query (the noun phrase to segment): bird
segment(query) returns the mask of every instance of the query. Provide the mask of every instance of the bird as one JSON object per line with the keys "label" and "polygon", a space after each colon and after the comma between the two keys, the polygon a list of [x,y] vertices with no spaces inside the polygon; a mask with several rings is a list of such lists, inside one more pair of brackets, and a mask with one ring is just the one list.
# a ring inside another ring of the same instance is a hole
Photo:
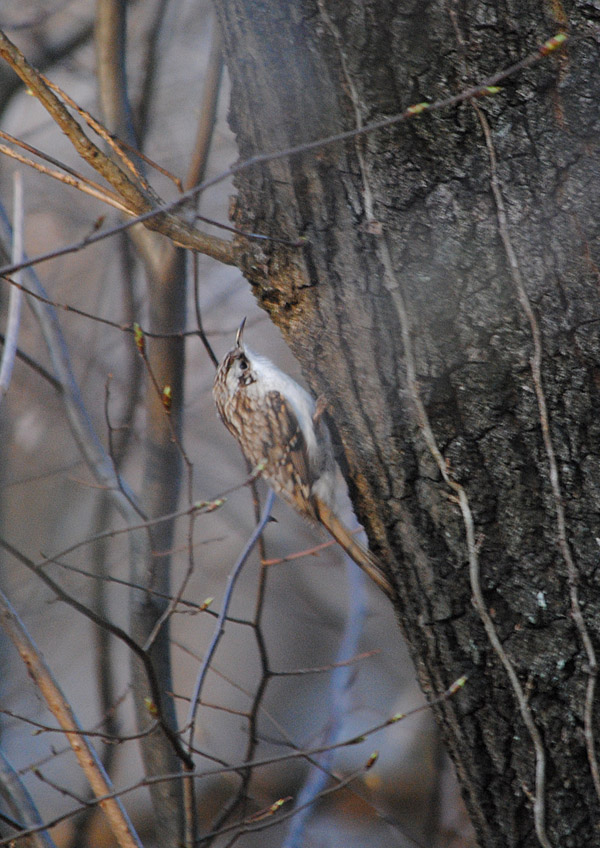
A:
{"label": "bird", "polygon": [[213,386],[213,396],[219,417],[238,442],[245,457],[281,498],[312,523],[323,525],[355,563],[393,600],[395,593],[376,556],[357,541],[339,516],[335,501],[336,465],[330,432],[323,418],[326,402],[322,397],[317,400],[307,391],[266,357],[254,352],[243,343],[244,318],[236,334],[235,346],[225,355],[217,370]]}

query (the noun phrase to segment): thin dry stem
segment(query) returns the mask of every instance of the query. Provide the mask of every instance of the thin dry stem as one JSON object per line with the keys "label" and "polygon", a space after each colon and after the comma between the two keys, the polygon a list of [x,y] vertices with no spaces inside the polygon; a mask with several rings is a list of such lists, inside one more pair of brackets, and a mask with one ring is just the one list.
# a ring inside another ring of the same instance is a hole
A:
{"label": "thin dry stem", "polygon": [[66,603],[97,626],[104,628],[125,644],[141,661],[144,669],[149,691],[161,729],[167,738],[179,760],[187,767],[191,767],[191,760],[183,748],[177,734],[171,726],[161,707],[161,685],[159,681],[151,658],[128,633],[118,626],[100,616],[93,610],[87,607],[66,591],[43,571],[36,568],[32,561],[0,536],[0,546],[31,572],[35,574],[47,585],[57,598]]}
{"label": "thin dry stem", "polygon": [[[163,203],[150,187],[135,174],[128,175],[122,168],[89,139],[78,122],[74,119],[41,74],[29,64],[22,53],[0,29],[0,55],[12,68],[44,107],[71,142],[78,154],[100,174],[116,191],[122,199],[124,206],[150,229],[160,231],[178,245],[199,251],[227,264],[235,264],[234,246],[230,242],[199,232],[182,218],[172,213],[173,205]],[[102,135],[114,146],[115,140],[103,128]],[[130,161],[120,148],[119,157]]]}
{"label": "thin dry stem", "polygon": [[116,137],[112,134],[96,119],[86,110],[80,106],[62,89],[57,84],[50,80],[45,75],[39,74],[42,81],[68,105],[82,117],[88,125],[99,137],[103,139],[110,148],[130,172],[131,174],[144,188],[149,189],[149,185],[135,164],[131,157],[128,156],[124,147]]}
{"label": "thin dry stem", "polygon": [[62,173],[36,162],[4,145],[0,143],[0,152],[37,171],[53,178],[60,182],[75,188],[119,210],[127,214],[134,214],[115,196],[113,197],[108,191],[101,188],[96,188],[80,179]]}
{"label": "thin dry stem", "polygon": [[[95,795],[108,820],[114,836],[121,848],[143,848],[140,841],[119,799],[113,796],[113,788],[104,771],[96,753],[80,730],[76,717],[36,646],[32,641],[7,597],[0,591],[0,619],[4,630],[15,646],[31,677],[50,710],[62,728]],[[73,728],[78,728],[77,732],[73,733]]]}
{"label": "thin dry stem", "polygon": [[[4,145],[0,145],[0,151],[6,155],[19,161],[26,165],[91,195],[110,205],[129,214],[134,214],[123,202],[118,194],[88,178],[58,160],[35,147],[15,137],[0,129],[0,137],[12,144],[21,148],[29,153],[42,159],[60,169],[60,171],[45,167]],[[70,176],[70,180],[66,175]]]}
{"label": "thin dry stem", "polygon": [[[267,757],[247,763],[221,766],[203,771],[190,771],[189,776],[198,779],[208,779],[214,776],[239,772],[243,768],[259,768],[294,760],[305,759],[329,750],[338,749],[359,744],[371,735],[401,721],[405,720],[453,697],[462,689],[466,682],[466,677],[461,677],[439,696],[402,714],[398,714],[364,731],[361,735],[348,738],[329,746],[317,746],[309,749],[295,750],[284,754]],[[147,776],[116,791],[95,799],[93,803],[97,804],[112,798],[122,797],[143,787],[158,783],[181,779],[181,773],[177,773]],[[22,832],[20,836],[26,836],[44,829],[49,829],[77,814],[79,810],[73,810],[57,816],[43,825],[33,826]],[[0,848],[11,843],[12,837],[0,840]]]}
{"label": "thin dry stem", "polygon": [[[18,345],[22,299],[22,293],[19,289],[12,287],[10,293],[9,305],[5,340],[0,367],[0,401],[9,389]],[[14,262],[20,262],[23,256],[24,217],[22,174],[18,171],[14,174],[12,258]]]}
{"label": "thin dry stem", "polygon": [[[549,39],[519,61],[487,78],[479,84],[465,89],[456,95],[430,103],[422,103],[408,107],[404,112],[346,131],[274,152],[258,154],[238,163],[187,191],[175,200],[140,213],[133,219],[107,229],[88,238],[85,242],[67,246],[28,260],[18,267],[27,267],[41,261],[59,257],[128,229],[139,223],[143,223],[171,238],[177,244],[206,254],[226,264],[237,265],[237,255],[235,246],[223,240],[209,237],[186,225],[171,213],[184,203],[207,189],[254,166],[316,150],[408,121],[422,114],[456,106],[477,97],[492,96],[498,94],[497,84],[519,73],[545,58],[554,51],[562,48],[567,41],[567,36],[563,32],[559,36]],[[0,31],[0,52],[28,86],[32,77],[34,92],[40,87],[35,73],[12,43]],[[46,106],[46,93],[50,94],[58,106],[68,117],[76,136],[83,135],[79,126],[69,115],[54,94],[43,84],[39,99],[52,115],[54,107]],[[13,265],[0,268],[0,275],[12,274],[18,268]],[[91,143],[83,136],[87,144]]]}

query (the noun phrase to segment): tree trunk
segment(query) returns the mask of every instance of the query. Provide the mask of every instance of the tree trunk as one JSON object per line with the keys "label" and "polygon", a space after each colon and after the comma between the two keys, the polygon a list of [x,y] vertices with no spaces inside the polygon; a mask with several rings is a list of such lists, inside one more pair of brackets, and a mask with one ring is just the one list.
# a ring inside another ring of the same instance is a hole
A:
{"label": "tree trunk", "polygon": [[598,99],[598,36],[585,19],[597,15],[591,4],[508,0],[503,3],[370,0],[221,0],[217,5],[232,82],[231,118],[243,159],[323,137],[401,112],[412,104],[446,98],[522,58],[562,28],[573,34],[565,50],[509,78],[498,95],[439,111],[361,137],[244,170],[237,178],[236,226],[285,238],[307,238],[304,248],[244,241],[244,267],[258,299],[283,331],[316,394],[326,395],[344,450],[344,468],[359,518],[397,580],[399,617],[427,695],[439,694],[460,675],[469,675],[465,689],[436,709],[481,846],[597,845],[599,803],[592,776],[594,654],[600,617],[598,588],[600,373]]}

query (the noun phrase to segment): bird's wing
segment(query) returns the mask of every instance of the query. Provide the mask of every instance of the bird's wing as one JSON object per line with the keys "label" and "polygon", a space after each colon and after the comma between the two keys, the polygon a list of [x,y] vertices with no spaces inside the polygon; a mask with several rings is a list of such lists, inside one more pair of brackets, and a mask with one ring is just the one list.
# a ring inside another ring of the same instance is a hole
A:
{"label": "bird's wing", "polygon": [[312,482],[306,441],[296,415],[281,393],[272,389],[266,394],[265,432],[269,442],[264,445],[267,462],[265,475],[273,484],[275,489],[299,511],[312,518],[316,518],[311,492]]}

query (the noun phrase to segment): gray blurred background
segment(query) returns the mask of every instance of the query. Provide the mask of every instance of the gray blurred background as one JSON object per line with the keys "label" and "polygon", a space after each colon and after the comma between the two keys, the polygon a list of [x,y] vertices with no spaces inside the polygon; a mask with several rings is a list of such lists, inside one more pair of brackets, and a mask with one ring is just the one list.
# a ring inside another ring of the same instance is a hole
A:
{"label": "gray blurred background", "polygon": [[[262,630],[272,670],[283,671],[323,667],[337,660],[352,606],[354,653],[370,653],[350,666],[344,683],[332,683],[332,671],[271,678],[258,716],[259,758],[319,745],[328,731],[346,740],[422,703],[412,666],[385,597],[333,546],[319,553],[269,567]],[[316,805],[304,825],[301,844],[308,846],[444,846],[468,844],[455,783],[430,714],[426,711],[336,751],[327,767],[341,778],[362,767],[373,751],[380,751],[376,765],[344,789]],[[2,400],[0,462],[2,535],[36,562],[96,533],[100,495],[71,435],[60,396],[40,374],[18,360],[8,395]],[[185,175],[199,115],[201,90],[214,26],[209,2],[201,0],[171,0],[163,10],[144,149],[149,156],[177,176]],[[16,715],[55,726],[11,646],[2,641],[1,708],[13,714],[1,716],[1,747],[24,778],[45,820],[78,806],[61,788],[85,798],[86,784],[60,733],[39,732]],[[95,633],[89,624],[7,555],[2,554],[2,585],[32,634],[86,729],[101,721]],[[130,402],[135,402],[123,474],[135,492],[140,486],[139,448],[145,417],[137,396],[143,376],[130,335],[72,313],[58,314],[81,390],[97,431],[106,446],[105,389],[110,374],[110,417],[117,429]],[[90,112],[98,114],[92,25],[96,9],[91,1],[5,0],[0,10],[0,24],[34,64],[48,64],[47,74]],[[229,623],[209,675],[197,724],[196,746],[222,762],[242,762],[248,741],[247,712],[261,676],[257,645],[251,628]],[[118,322],[125,320],[124,276],[128,276],[137,315],[144,319],[144,284],[140,263],[127,257],[119,237],[39,265],[37,271],[52,299]],[[235,442],[216,418],[210,391],[215,370],[198,337],[187,341],[184,447],[193,465],[193,499],[208,500],[245,479],[247,469]],[[199,256],[200,300],[205,331],[219,359],[231,347],[239,321],[247,315],[246,341],[301,381],[298,367],[238,271]],[[18,165],[25,179],[25,249],[32,256],[84,238],[102,215],[104,226],[120,222],[119,213],[44,175]],[[183,596],[198,603],[209,597],[218,611],[229,573],[255,523],[251,491],[240,487],[219,510],[196,519],[193,540],[193,573]],[[0,66],[1,128],[77,169],[82,167],[71,146],[33,97],[14,89],[8,70]],[[214,629],[214,618],[180,608],[172,619],[174,686],[183,725],[198,666]],[[278,500],[265,536],[267,558],[278,559],[326,540]],[[161,4],[155,1],[129,4],[128,72],[133,103],[140,95],[147,46]],[[250,790],[257,809],[301,792],[308,766],[299,759],[256,770]],[[227,124],[228,85],[224,78],[207,176],[219,174],[237,160],[236,144]],[[202,827],[208,829],[237,784],[232,774],[198,782]],[[120,732],[135,733],[128,688],[130,659],[122,645],[113,642]],[[257,597],[260,561],[256,551],[246,566],[233,598],[232,615],[252,619]],[[118,788],[135,783],[144,773],[135,740],[115,747],[110,771]],[[49,368],[49,357],[34,315],[25,307],[18,346],[36,361]],[[153,813],[145,787],[126,796],[126,804],[145,844],[153,844]],[[201,196],[200,214],[226,222],[232,185],[226,180]],[[94,605],[94,581],[54,565],[47,571],[79,599]],[[128,579],[128,548],[124,534],[110,539],[104,566],[109,576]],[[180,520],[174,556],[173,590],[178,591],[189,563],[188,520]],[[241,836],[238,845],[284,846],[294,819],[258,833]],[[109,583],[106,615],[127,630],[127,587]],[[10,213],[14,160],[0,159],[1,200]],[[84,571],[94,571],[93,544],[60,559]],[[78,845],[77,829],[69,818],[52,833],[60,845]],[[177,196],[167,178],[153,173],[151,180],[163,198]],[[95,845],[112,844],[99,816],[89,839]],[[7,285],[0,290],[0,306],[6,314]],[[191,297],[187,326],[196,327]],[[123,527],[120,517],[111,514],[110,527]],[[60,60],[49,61],[62,47]]]}

